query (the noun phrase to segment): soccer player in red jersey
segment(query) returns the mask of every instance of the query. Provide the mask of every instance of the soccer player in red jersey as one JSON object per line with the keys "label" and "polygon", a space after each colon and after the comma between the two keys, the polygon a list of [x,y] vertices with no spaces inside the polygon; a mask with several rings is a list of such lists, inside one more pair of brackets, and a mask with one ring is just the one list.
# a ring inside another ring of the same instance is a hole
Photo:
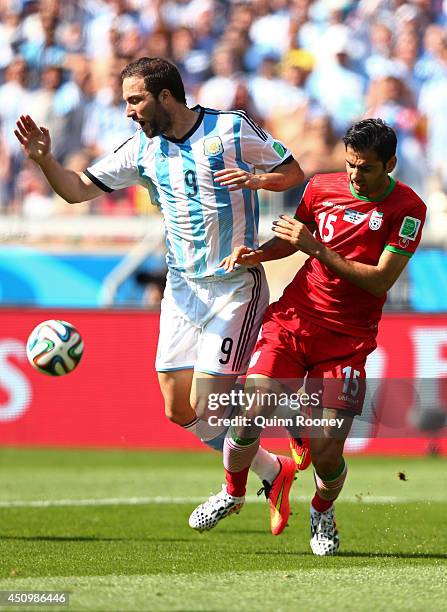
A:
{"label": "soccer player in red jersey", "polygon": [[[299,250],[310,256],[278,301],[270,305],[265,314],[261,334],[251,360],[247,382],[252,390],[277,390],[286,379],[292,381],[291,390],[304,380],[321,388],[321,403],[312,414],[334,419],[334,424],[312,429],[309,441],[316,487],[310,510],[312,551],[317,555],[334,555],[339,547],[339,538],[335,523],[333,504],[341,492],[347,473],[343,450],[354,416],[361,414],[365,391],[365,364],[367,356],[376,348],[376,334],[387,292],[396,281],[419,244],[427,207],[411,188],[389,176],[396,164],[396,134],[381,119],[365,119],[352,126],[343,138],[346,149],[346,172],[316,175],[310,180],[294,218],[283,214],[273,225],[274,237],[255,251],[239,246],[222,264],[230,271],[236,265],[251,266],[263,261],[283,258]],[[224,444],[224,461],[227,492],[238,500],[239,508],[243,502],[249,466],[259,444],[260,428],[239,426],[233,427]],[[264,407],[258,406],[247,415],[262,414]],[[279,490],[276,496],[280,507],[282,495]],[[193,512],[203,514],[203,504]]]}

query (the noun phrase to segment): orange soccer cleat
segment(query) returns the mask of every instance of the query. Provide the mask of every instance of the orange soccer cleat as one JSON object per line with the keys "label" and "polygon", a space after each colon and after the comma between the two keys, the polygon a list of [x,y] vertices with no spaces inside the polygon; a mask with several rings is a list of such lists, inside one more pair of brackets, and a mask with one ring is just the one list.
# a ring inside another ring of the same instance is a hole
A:
{"label": "orange soccer cleat", "polygon": [[263,486],[258,493],[258,495],[264,492],[270,506],[270,521],[271,531],[273,535],[280,535],[287,525],[290,514],[289,492],[295,478],[296,468],[295,461],[289,457],[279,456],[278,460],[281,466],[280,471],[271,485],[268,481],[263,481]]}

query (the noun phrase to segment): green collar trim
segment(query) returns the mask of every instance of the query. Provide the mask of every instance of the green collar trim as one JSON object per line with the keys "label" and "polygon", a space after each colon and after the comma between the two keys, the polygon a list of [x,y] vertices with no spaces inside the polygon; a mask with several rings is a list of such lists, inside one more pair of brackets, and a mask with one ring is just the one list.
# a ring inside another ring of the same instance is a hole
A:
{"label": "green collar trim", "polygon": [[389,176],[390,182],[386,190],[379,196],[375,198],[368,198],[357,194],[354,189],[351,182],[349,182],[349,185],[351,193],[355,198],[363,201],[372,202],[378,202],[384,199],[392,192],[396,185],[396,181],[393,177]]}

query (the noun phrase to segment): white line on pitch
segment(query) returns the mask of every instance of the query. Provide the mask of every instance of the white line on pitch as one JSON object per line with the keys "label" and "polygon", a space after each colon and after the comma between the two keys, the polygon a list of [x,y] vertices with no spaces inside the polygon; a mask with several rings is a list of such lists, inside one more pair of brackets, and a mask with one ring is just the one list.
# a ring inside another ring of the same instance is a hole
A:
{"label": "white line on pitch", "polygon": [[[37,500],[20,500],[0,501],[0,508],[27,507],[33,507],[84,506],[146,505],[155,504],[197,504],[205,501],[205,496],[201,497],[182,497],[155,496],[149,497],[111,498]],[[425,503],[440,501],[445,501],[445,498],[424,499],[420,498],[385,496],[381,496],[359,495],[360,496],[347,496],[340,499],[340,502],[374,504],[398,504],[414,502]],[[292,496],[290,501],[301,502],[306,502],[310,500],[309,496]],[[261,502],[265,501],[264,497],[259,497],[250,495],[245,498],[249,502]]]}

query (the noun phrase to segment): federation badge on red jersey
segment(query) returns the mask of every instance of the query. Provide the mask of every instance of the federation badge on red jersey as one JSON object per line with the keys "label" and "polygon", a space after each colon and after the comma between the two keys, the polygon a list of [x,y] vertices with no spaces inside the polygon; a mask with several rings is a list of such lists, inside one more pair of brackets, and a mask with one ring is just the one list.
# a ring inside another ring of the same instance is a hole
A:
{"label": "federation badge on red jersey", "polygon": [[376,210],[373,210],[371,214],[369,221],[369,228],[374,231],[380,229],[383,219],[383,212],[380,212]]}

